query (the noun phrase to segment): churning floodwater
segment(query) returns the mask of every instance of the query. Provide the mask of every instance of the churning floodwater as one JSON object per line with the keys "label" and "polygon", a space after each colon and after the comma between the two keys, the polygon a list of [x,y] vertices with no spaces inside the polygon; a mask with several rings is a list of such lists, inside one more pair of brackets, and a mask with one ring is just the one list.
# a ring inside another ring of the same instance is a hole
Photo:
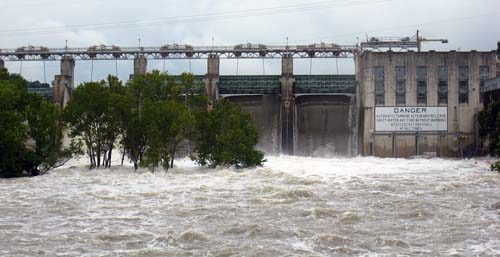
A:
{"label": "churning floodwater", "polygon": [[109,170],[90,171],[76,162],[44,176],[0,181],[0,256],[313,256],[360,255],[365,256],[398,254],[428,256],[500,256],[500,175],[488,170],[489,160],[398,159],[359,158],[347,159],[338,158],[326,159],[291,157],[269,157],[265,167],[245,170],[223,169],[212,170],[196,167],[187,160],[178,162],[178,167],[167,173],[133,172],[131,168],[116,166]]}

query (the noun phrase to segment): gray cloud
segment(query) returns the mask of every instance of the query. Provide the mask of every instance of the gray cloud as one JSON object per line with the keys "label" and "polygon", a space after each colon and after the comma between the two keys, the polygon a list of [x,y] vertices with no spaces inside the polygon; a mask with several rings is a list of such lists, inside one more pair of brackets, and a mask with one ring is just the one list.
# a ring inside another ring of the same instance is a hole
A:
{"label": "gray cloud", "polygon": [[[288,13],[184,23],[169,23],[151,26],[88,31],[78,31],[41,35],[36,33],[15,37],[0,37],[0,48],[12,48],[28,44],[62,48],[66,39],[71,47],[85,47],[98,44],[114,44],[124,46],[136,46],[140,37],[142,45],[155,46],[175,42],[197,45],[210,45],[213,37],[216,45],[233,45],[246,42],[270,44],[285,44],[287,36],[291,44],[325,41],[343,44],[355,44],[359,37],[361,41],[367,36],[410,36],[419,28],[425,37],[448,38],[451,42],[446,45],[432,43],[424,45],[424,49],[447,50],[451,49],[472,50],[493,50],[500,37],[500,2],[496,0],[422,0],[418,1],[394,0],[380,3],[340,0],[330,0],[336,7]],[[133,1],[129,0],[68,0],[64,1],[48,0],[4,0],[0,5],[0,32],[11,29],[58,27],[126,21],[147,21],[179,16],[196,16],[209,13],[224,13],[241,10],[256,9],[307,3],[328,2],[319,0],[312,1],[298,0],[258,0],[246,1],[188,0],[184,1],[160,0]],[[238,74],[263,74],[263,65],[261,60],[239,60]],[[116,72],[116,63],[95,61],[93,80],[101,79]],[[337,73],[335,60],[316,60],[312,60],[312,74]],[[23,62],[23,73],[29,80],[43,80],[43,63],[31,63]],[[90,80],[91,62],[77,62],[76,82]],[[189,70],[189,61],[166,61],[166,69],[174,74]],[[280,60],[266,60],[264,69],[266,74],[280,74]],[[132,71],[132,62],[120,61],[118,65],[118,74],[125,80]],[[222,74],[236,74],[236,60],[223,60],[221,66]],[[310,74],[310,60],[296,60],[295,73]],[[59,70],[58,62],[46,62],[46,78],[50,81]],[[352,60],[339,60],[339,73],[352,73],[354,68]],[[204,60],[192,60],[190,69],[195,73],[204,74],[206,65]],[[149,61],[149,69],[163,69],[163,61]],[[10,62],[6,66],[13,72],[20,72],[20,63]],[[346,6],[355,3],[362,3],[358,5]]]}

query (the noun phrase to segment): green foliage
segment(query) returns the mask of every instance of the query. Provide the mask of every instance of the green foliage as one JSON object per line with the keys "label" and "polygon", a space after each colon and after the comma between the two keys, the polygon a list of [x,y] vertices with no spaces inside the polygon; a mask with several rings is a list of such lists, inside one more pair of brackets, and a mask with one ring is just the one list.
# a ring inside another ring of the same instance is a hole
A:
{"label": "green foliage", "polygon": [[34,176],[46,173],[50,169],[54,167],[59,158],[59,150],[61,143],[61,127],[59,119],[59,110],[57,106],[48,102],[40,96],[28,93],[27,88],[27,83],[20,75],[9,75],[5,68],[0,71],[0,177],[9,177]]}
{"label": "green foliage", "polygon": [[241,167],[260,165],[263,160],[263,153],[254,150],[257,140],[257,132],[249,115],[242,114],[238,106],[227,103],[220,103],[214,112],[207,113],[207,98],[199,95],[200,85],[195,83],[195,77],[191,74],[182,74],[177,82],[173,77],[157,71],[136,76],[124,85],[116,78],[111,76],[105,81],[97,83],[85,83],[77,87],[64,113],[64,120],[70,124],[70,134],[74,139],[72,146],[73,151],[86,151],[91,163],[91,167],[109,167],[113,148],[117,140],[122,151],[122,163],[125,155],[133,162],[135,169],[141,166],[154,171],[160,167],[166,170],[173,167],[175,158],[180,148],[194,142],[197,146],[195,155],[200,164],[214,167],[220,165],[234,165]]}
{"label": "green foliage", "polygon": [[229,166],[234,165],[239,168],[258,166],[264,162],[264,154],[254,149],[258,141],[258,133],[250,115],[241,113],[239,106],[225,101],[221,101],[216,104],[214,110],[210,112],[199,113],[197,118],[197,130],[198,134],[195,140],[196,145],[194,158],[200,165],[213,167],[220,166]]}
{"label": "green foliage", "polygon": [[[90,168],[110,167],[113,149],[118,142],[122,153],[122,160],[127,155],[137,169],[140,165],[155,171],[159,166],[167,170],[173,167],[175,158],[181,148],[192,143],[196,144],[194,157],[200,165],[249,167],[263,164],[263,153],[254,150],[257,140],[257,131],[250,116],[242,113],[238,106],[225,102],[217,104],[214,111],[207,112],[207,98],[199,94],[203,86],[199,83],[195,83],[195,77],[191,74],[182,74],[179,82],[169,75],[156,71],[135,77],[124,85],[118,78],[111,76],[100,82],[83,83],[74,90],[71,98],[62,115],[56,105],[48,102],[40,96],[28,93],[27,82],[20,76],[10,74],[4,68],[0,72],[0,177],[13,177],[42,174],[57,165],[61,158],[86,154],[90,161]],[[72,141],[68,149],[60,150],[63,122],[67,124]]]}
{"label": "green foliage", "polygon": [[176,82],[173,77],[158,71],[154,71],[145,75],[136,76],[127,83],[127,94],[135,105],[130,110],[128,117],[124,117],[123,142],[123,148],[137,170],[139,166],[146,167],[154,171],[160,166],[167,170],[173,166],[177,151],[182,142],[191,138],[195,128],[195,112],[206,108],[206,98],[192,93],[194,86],[194,76],[190,74],[181,74],[181,82]]}
{"label": "green foliage", "polygon": [[479,112],[478,116],[479,126],[479,135],[483,141],[487,142],[487,147],[490,154],[500,154],[499,142],[500,134],[500,102],[492,101],[486,108]]}
{"label": "green foliage", "polygon": [[83,141],[91,164],[90,168],[98,168],[102,166],[108,168],[111,164],[111,158],[114,147],[114,143],[121,132],[122,122],[121,118],[127,115],[126,111],[127,105],[121,97],[124,93],[121,83],[117,78],[110,75],[106,81],[85,83],[76,88],[70,101],[64,111],[64,119],[70,126],[70,136],[77,140]]}
{"label": "green foliage", "polygon": [[500,173],[500,161],[498,161],[492,164],[491,165],[491,169],[492,171],[496,171],[496,172]]}
{"label": "green foliage", "polygon": [[60,114],[59,107],[54,104],[47,101],[41,96],[37,95],[32,95],[26,110],[28,125],[29,123],[29,129],[28,134],[35,144],[33,149],[39,163],[43,163],[43,168],[42,173],[44,173],[56,164],[60,156],[60,147],[62,143],[62,128],[60,120]]}

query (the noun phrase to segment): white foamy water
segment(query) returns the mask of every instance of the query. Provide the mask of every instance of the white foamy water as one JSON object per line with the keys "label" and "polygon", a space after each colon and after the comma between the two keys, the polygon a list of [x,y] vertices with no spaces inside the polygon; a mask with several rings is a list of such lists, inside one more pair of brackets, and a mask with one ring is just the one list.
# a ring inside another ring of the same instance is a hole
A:
{"label": "white foamy water", "polygon": [[90,171],[77,162],[44,176],[0,181],[0,256],[318,256],[349,255],[376,256],[380,255],[461,256],[500,256],[500,175],[489,171],[489,160],[395,159],[362,158],[346,159],[326,159],[291,157],[269,157],[265,167],[245,170],[222,169],[212,170],[197,167],[187,160],[181,161],[173,171],[152,174],[145,171],[134,173],[131,167],[116,166],[109,170]]}

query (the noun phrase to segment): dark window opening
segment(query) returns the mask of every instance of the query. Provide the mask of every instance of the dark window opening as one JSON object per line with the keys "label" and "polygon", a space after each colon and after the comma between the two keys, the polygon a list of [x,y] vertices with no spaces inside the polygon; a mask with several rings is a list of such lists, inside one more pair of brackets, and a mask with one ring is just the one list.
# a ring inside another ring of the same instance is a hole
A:
{"label": "dark window opening", "polygon": [[396,97],[396,105],[401,106],[399,105],[403,106],[406,105],[406,67],[404,66],[396,66],[395,70],[396,74],[396,93],[395,91]]}
{"label": "dark window opening", "polygon": [[386,105],[385,104],[385,71],[383,66],[376,66],[374,70],[374,77],[375,101],[375,105],[380,106]]}
{"label": "dark window opening", "polygon": [[480,66],[479,74],[480,80],[480,101],[482,104],[483,100],[483,93],[485,82],[488,78],[489,80],[489,66]]}
{"label": "dark window opening", "polygon": [[448,67],[444,66],[440,66],[438,70],[438,104],[441,105],[447,105],[448,103]]}
{"label": "dark window opening", "polygon": [[427,105],[427,68],[424,66],[418,66],[417,69],[417,104],[420,105]]}
{"label": "dark window opening", "polygon": [[460,104],[468,104],[469,102],[469,74],[468,67],[466,66],[460,66],[459,69],[459,83],[458,87],[459,95],[459,99],[458,99]]}

